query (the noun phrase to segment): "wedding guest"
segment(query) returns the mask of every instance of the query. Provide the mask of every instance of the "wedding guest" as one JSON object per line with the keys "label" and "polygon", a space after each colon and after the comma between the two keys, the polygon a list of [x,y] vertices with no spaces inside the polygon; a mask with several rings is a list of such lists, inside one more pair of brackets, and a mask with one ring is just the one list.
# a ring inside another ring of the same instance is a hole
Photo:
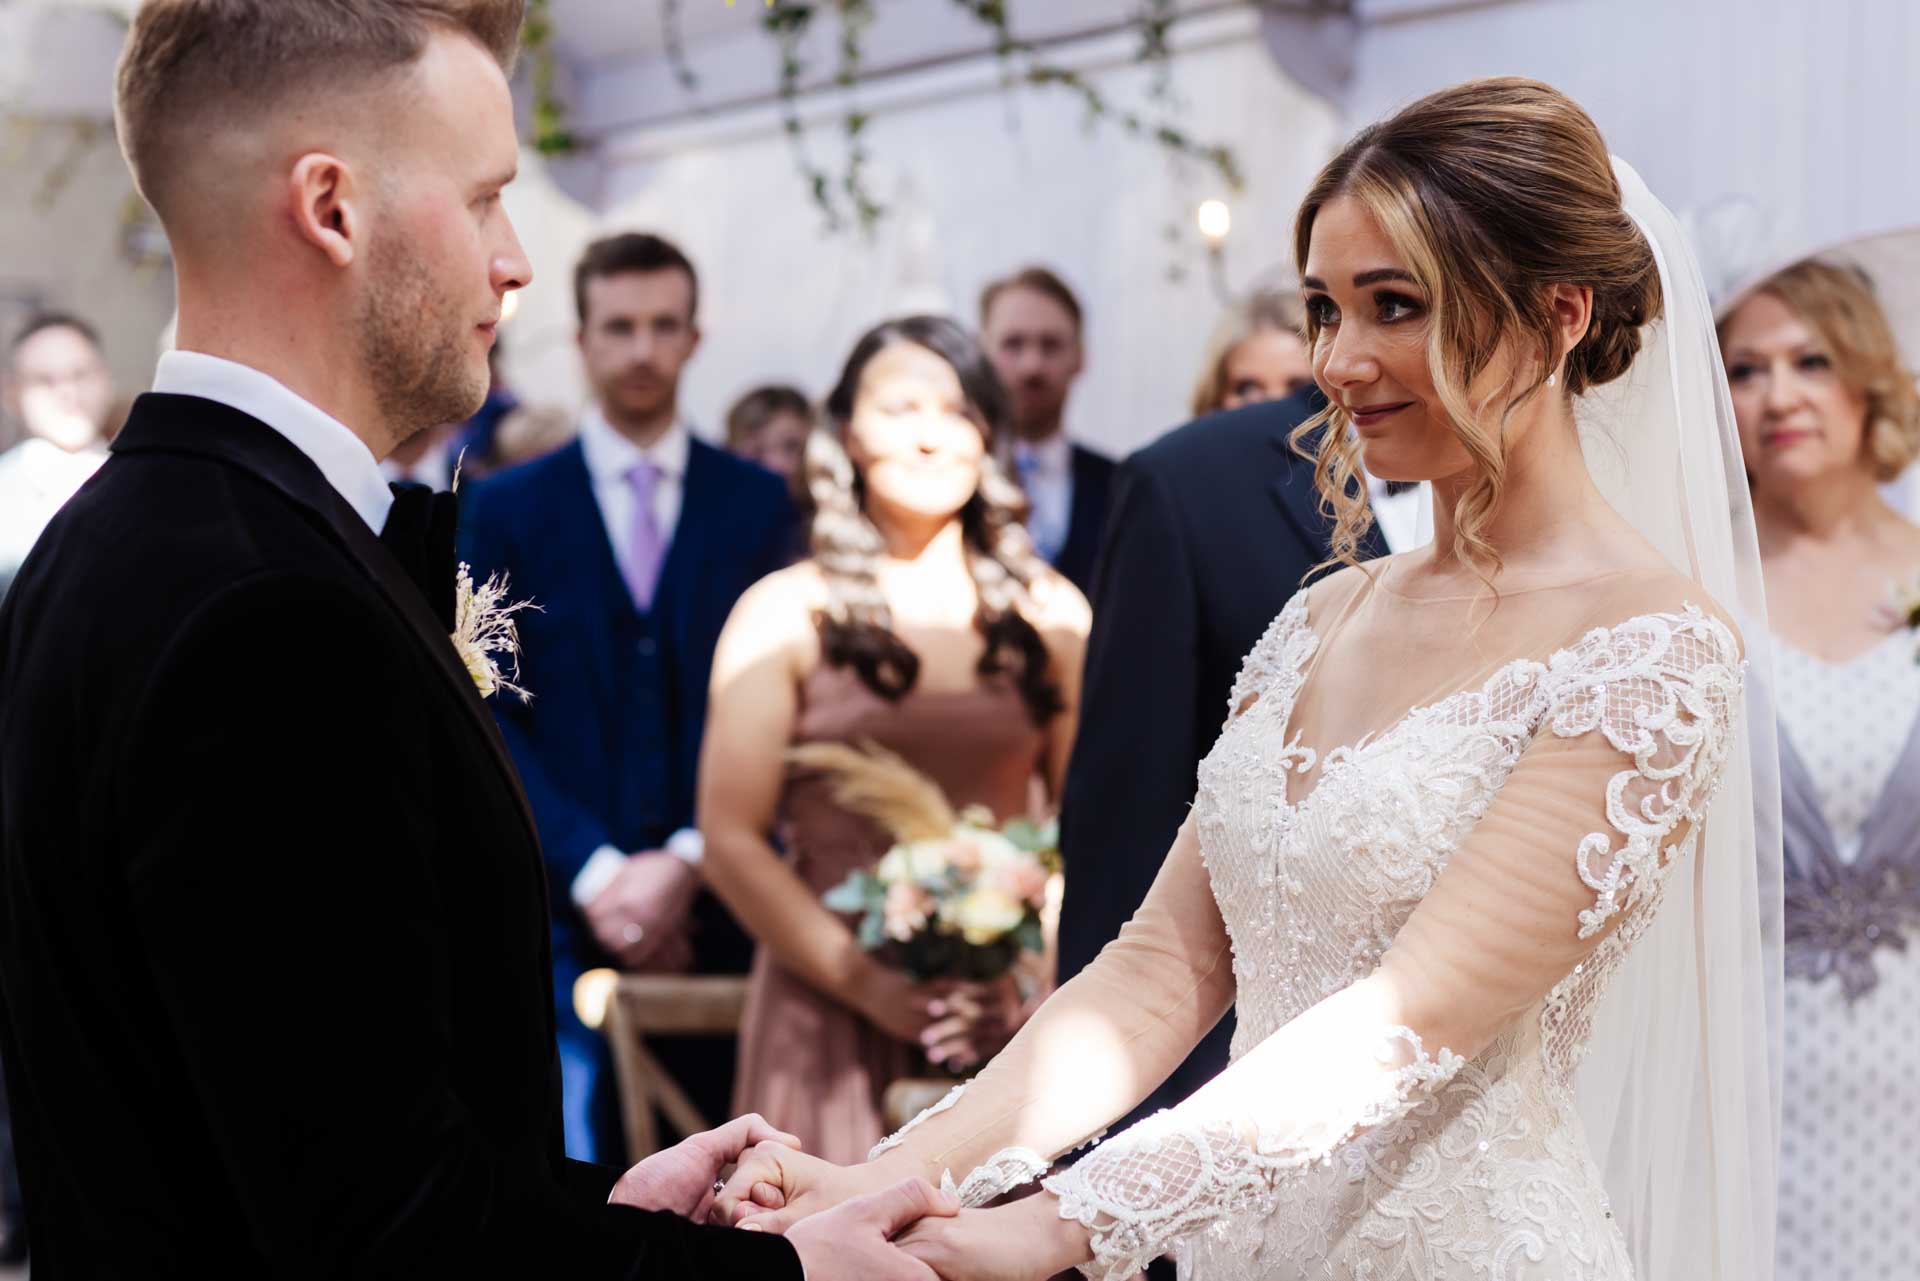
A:
{"label": "wedding guest", "polygon": [[727,449],[784,477],[795,490],[799,489],[807,441],[816,424],[815,411],[803,392],[787,385],[770,385],[752,389],[733,404],[726,417]]}
{"label": "wedding guest", "polygon": [[1084,368],[1083,314],[1080,302],[1063,280],[1047,268],[1034,266],[987,285],[980,299],[980,329],[987,352],[1007,394],[1009,432],[994,445],[999,461],[1015,473],[1030,503],[1029,528],[1037,553],[1084,592],[1090,592],[1106,517],[1114,466],[1112,459],[1068,440],[1063,430],[1066,404],[1072,385]]}
{"label": "wedding guest", "polygon": [[104,461],[114,407],[114,389],[97,333],[89,323],[73,315],[50,313],[28,320],[9,345],[5,398],[10,412],[24,428],[26,438],[0,457],[0,597],[48,522]]}
{"label": "wedding guest", "polygon": [[[475,486],[463,524],[465,555],[477,576],[507,572],[515,595],[540,607],[521,616],[522,680],[533,699],[496,699],[497,714],[538,819],[552,889],[554,974],[568,1152],[577,1157],[618,1150],[617,1100],[606,1043],[574,1015],[572,983],[586,969],[613,964],[644,972],[745,973],[751,945],[699,882],[703,843],[694,825],[694,796],[710,664],[721,627],[742,590],[789,560],[793,510],[781,480],[698,440],[679,407],[680,377],[700,344],[698,277],[686,255],[658,235],[627,233],[590,244],[574,272],[579,347],[593,398],[573,444]],[[663,1041],[654,1052],[708,1118],[724,1113],[731,1091],[733,1049],[729,1040]]]}
{"label": "wedding guest", "polygon": [[936,782],[956,809],[980,804],[1002,820],[1029,813],[1036,782],[1057,797],[1076,723],[1081,652],[1089,620],[1084,597],[1036,556],[1023,524],[1022,496],[997,466],[988,447],[1005,414],[1002,391],[978,344],[950,319],[914,316],[882,324],[858,341],[824,407],[832,428],[814,433],[807,455],[812,557],[751,588],[730,617],[717,654],[701,785],[700,824],[710,843],[705,875],[760,943],[742,1033],[737,1098],[799,1136],[808,1151],[838,1162],[860,1161],[886,1133],[880,1096],[895,1078],[925,1073],[924,1058],[953,1070],[986,1060],[1023,1020],[1028,1005],[1011,979],[952,992],[880,965],[819,896],[880,858],[891,842],[874,826],[840,807],[820,775],[788,771],[783,756],[793,744],[838,742],[887,748]]}
{"label": "wedding guest", "polygon": [[1312,369],[1304,340],[1305,322],[1304,306],[1296,290],[1267,289],[1257,291],[1229,308],[1215,327],[1190,404],[1194,418],[1260,401],[1282,399],[1313,387]]}
{"label": "wedding guest", "polygon": [[[1920,397],[1869,282],[1853,268],[1806,260],[1764,281],[1722,318],[1720,338],[1754,496],[1774,647],[1786,842],[1786,989],[1783,1123],[1778,1248],[1780,1281],[1836,1281],[1920,1274],[1920,1227],[1910,1212],[1920,1177],[1920,1083],[1906,1067],[1920,1039],[1920,952],[1907,945],[1920,930],[1920,552],[1920,528],[1893,510],[1877,488],[1920,456]],[[1905,594],[1903,610],[1889,610],[1889,594]]]}
{"label": "wedding guest", "polygon": [[551,405],[517,403],[500,417],[493,434],[493,471],[503,470],[542,458],[563,448],[578,437],[578,421],[575,415],[562,408]]}

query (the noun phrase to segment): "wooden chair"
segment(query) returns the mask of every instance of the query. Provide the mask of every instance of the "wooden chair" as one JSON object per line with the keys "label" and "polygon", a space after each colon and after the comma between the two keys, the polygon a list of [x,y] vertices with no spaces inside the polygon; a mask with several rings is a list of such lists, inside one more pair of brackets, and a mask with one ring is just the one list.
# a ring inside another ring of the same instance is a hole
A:
{"label": "wooden chair", "polygon": [[636,1162],[663,1147],[656,1107],[675,1133],[675,1140],[713,1127],[728,1118],[703,1118],[679,1084],[667,1073],[645,1044],[646,1037],[728,1035],[738,1030],[744,1008],[747,981],[744,976],[656,976],[624,974],[607,968],[583,973],[574,987],[575,1006],[582,1023],[605,1034],[612,1051],[630,1160]]}

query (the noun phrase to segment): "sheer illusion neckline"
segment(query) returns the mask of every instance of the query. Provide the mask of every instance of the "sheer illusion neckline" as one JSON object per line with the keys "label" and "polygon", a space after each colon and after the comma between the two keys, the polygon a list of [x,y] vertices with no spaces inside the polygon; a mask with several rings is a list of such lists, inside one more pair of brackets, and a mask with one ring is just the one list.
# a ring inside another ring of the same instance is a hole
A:
{"label": "sheer illusion neckline", "polygon": [[[1607,571],[1578,579],[1514,588],[1498,588],[1498,599],[1504,599],[1591,587],[1596,584],[1634,575],[1658,576],[1672,572],[1664,567],[1645,566]],[[1388,581],[1392,569],[1391,565],[1371,580],[1371,588],[1362,588],[1360,595],[1375,588],[1411,605],[1484,602],[1494,603],[1495,594],[1482,587],[1473,592],[1441,595],[1418,595],[1407,593]]]}
{"label": "sheer illusion neckline", "polygon": [[[1309,594],[1300,595],[1298,627],[1312,643],[1294,661],[1295,682],[1288,694],[1282,727],[1282,760],[1286,778],[1278,802],[1287,814],[1298,817],[1330,778],[1405,731],[1411,724],[1460,698],[1478,695],[1490,699],[1496,685],[1518,667],[1550,668],[1552,658],[1571,647],[1563,642],[1543,657],[1520,656],[1501,663],[1478,682],[1465,685],[1407,709],[1378,729],[1371,730],[1352,741],[1322,749],[1302,744],[1303,731],[1293,724],[1302,692],[1314,674],[1327,641],[1315,627]],[[1684,599],[1675,610],[1642,610],[1598,629],[1610,634],[1638,618],[1678,618],[1696,607]],[[1363,587],[1334,620],[1338,624],[1358,608],[1367,592]],[[1590,583],[1645,571],[1622,569],[1584,581]],[[1308,774],[1314,774],[1306,791],[1295,798],[1291,784],[1297,778],[1308,783]],[[1582,629],[1572,644],[1596,629]]]}

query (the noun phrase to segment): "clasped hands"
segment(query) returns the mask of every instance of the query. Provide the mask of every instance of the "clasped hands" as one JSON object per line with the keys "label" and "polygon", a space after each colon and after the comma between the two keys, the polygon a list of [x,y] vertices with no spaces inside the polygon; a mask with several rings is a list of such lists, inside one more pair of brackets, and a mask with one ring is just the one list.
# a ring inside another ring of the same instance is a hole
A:
{"label": "clasped hands", "polygon": [[[904,1179],[848,1199],[802,1223],[781,1225],[799,1257],[808,1281],[937,1281],[927,1263],[906,1252],[893,1238],[913,1225],[957,1213],[958,1199],[921,1179]],[[757,1115],[749,1114],[647,1158],[623,1175],[608,1198],[611,1204],[672,1213],[697,1222],[720,1219],[716,1188],[725,1169],[770,1148],[795,1156],[798,1139],[775,1129]],[[763,1187],[757,1209],[784,1207],[785,1201],[771,1187]],[[770,1230],[765,1224],[741,1225],[747,1230]]]}
{"label": "clasped hands", "polygon": [[[784,1135],[764,1139],[740,1156],[733,1173],[706,1209],[711,1222],[786,1234],[790,1240],[808,1239],[849,1209],[910,1187],[922,1188],[939,1199],[916,1219],[899,1222],[888,1235],[899,1255],[916,1270],[865,1275],[945,1281],[1042,1281],[1092,1256],[1088,1235],[1080,1224],[1059,1217],[1057,1198],[1044,1191],[993,1209],[962,1209],[951,1193],[934,1193],[924,1174],[895,1152],[864,1164],[841,1167],[801,1152]],[[824,1281],[810,1269],[808,1281]]]}

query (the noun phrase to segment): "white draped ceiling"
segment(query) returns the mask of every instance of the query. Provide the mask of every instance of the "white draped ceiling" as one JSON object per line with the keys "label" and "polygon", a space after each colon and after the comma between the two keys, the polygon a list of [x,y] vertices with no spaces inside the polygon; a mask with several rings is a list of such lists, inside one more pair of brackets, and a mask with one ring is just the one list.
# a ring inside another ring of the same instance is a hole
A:
{"label": "white draped ceiling", "polygon": [[[1190,221],[1197,200],[1225,192],[1203,169],[1171,167],[1158,151],[1086,122],[1080,109],[1059,92],[1000,89],[995,63],[948,0],[881,0],[869,43],[880,78],[857,94],[870,114],[871,185],[892,212],[875,238],[823,236],[770,102],[773,51],[747,24],[759,6],[694,13],[687,48],[702,82],[696,98],[677,86],[659,48],[656,4],[624,24],[608,0],[561,0],[557,15],[590,13],[564,51],[591,158],[556,174],[595,211],[557,237],[529,227],[545,281],[532,292],[515,362],[543,387],[572,389],[564,302],[567,261],[588,229],[650,227],[681,240],[707,276],[706,344],[688,377],[688,408],[709,425],[745,386],[775,378],[823,392],[859,330],[895,310],[944,306],[969,319],[981,283],[1027,261],[1053,264],[1081,291],[1089,312],[1089,368],[1069,410],[1076,434],[1122,452],[1178,421],[1217,302]],[[1676,209],[1691,210],[1722,243],[1705,247],[1733,272],[1754,257],[1920,220],[1919,12],[1909,0],[1688,0],[1360,0],[1350,5],[1284,0],[1273,5],[1190,3],[1177,30],[1175,81],[1190,133],[1232,144],[1250,179],[1234,205],[1225,276],[1235,288],[1286,259],[1290,213],[1314,170],[1350,130],[1431,89],[1475,75],[1518,72],[1559,84],[1591,109],[1611,141]],[[1015,0],[1015,25],[1057,41],[1048,56],[1085,70],[1115,102],[1139,102],[1147,81],[1111,21],[1133,11],[1116,0]],[[840,147],[832,118],[849,100],[827,90],[807,97],[812,146],[830,160]],[[830,20],[810,52],[817,76],[832,67]]]}
{"label": "white draped ceiling", "polygon": [[[867,43],[869,80],[850,97],[830,87],[835,31],[824,16],[807,51],[810,145],[833,164],[842,145],[833,120],[854,102],[869,114],[870,185],[892,212],[875,237],[826,237],[789,154],[772,98],[776,53],[759,31],[760,0],[680,0],[698,92],[682,89],[663,55],[662,0],[553,0],[561,76],[586,151],[551,167],[533,161],[512,205],[540,273],[509,333],[508,369],[534,399],[578,400],[567,275],[582,244],[600,230],[648,226],[683,241],[707,277],[706,344],[688,375],[688,410],[710,428],[741,389],[772,378],[823,391],[858,330],[895,310],[941,306],[969,318],[981,283],[1028,261],[1052,264],[1081,291],[1089,312],[1090,367],[1069,411],[1075,433],[1119,452],[1177,421],[1217,304],[1191,224],[1193,205],[1222,187],[1204,168],[1171,166],[1159,150],[1087,121],[1071,97],[1054,90],[1004,90],[982,32],[949,0],[879,0]],[[1236,289],[1286,259],[1291,210],[1315,169],[1351,129],[1428,90],[1475,75],[1522,72],[1562,86],[1590,108],[1611,140],[1673,207],[1693,213],[1723,274],[1809,246],[1920,221],[1920,5],[1903,0],[1334,0],[1181,0],[1173,78],[1190,134],[1232,144],[1249,179],[1237,198],[1223,276]],[[135,0],[6,0],[0,4],[0,105],[17,114],[107,120],[118,24],[100,13]],[[76,245],[72,210],[34,208],[16,183],[0,270],[14,290],[104,316],[115,349],[141,350],[151,321],[135,316],[119,334],[108,298],[53,265],[65,255],[112,263],[118,244]],[[1148,83],[1121,28],[1133,0],[1010,0],[1014,25],[1121,105],[1140,105]],[[107,182],[68,197],[106,202]]]}

